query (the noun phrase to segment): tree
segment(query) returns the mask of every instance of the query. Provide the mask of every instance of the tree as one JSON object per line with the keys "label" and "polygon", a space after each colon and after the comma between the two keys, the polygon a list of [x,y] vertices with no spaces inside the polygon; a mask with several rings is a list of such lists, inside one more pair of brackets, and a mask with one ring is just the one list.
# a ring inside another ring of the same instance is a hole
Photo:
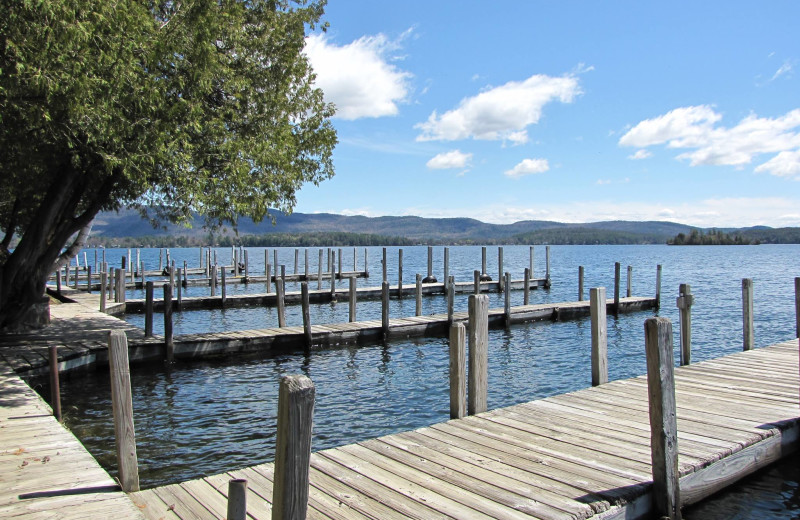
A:
{"label": "tree", "polygon": [[186,222],[193,211],[204,215],[211,229],[246,215],[258,221],[268,216],[270,207],[288,213],[295,204],[295,192],[305,183],[316,184],[333,175],[332,152],[337,136],[330,122],[335,108],[325,103],[303,50],[306,28],[316,28],[323,13],[325,0],[172,0],[153,2],[90,0],[0,0],[0,232],[0,329],[17,323],[42,299],[47,277],[79,250],[97,211],[136,207],[155,222]]}

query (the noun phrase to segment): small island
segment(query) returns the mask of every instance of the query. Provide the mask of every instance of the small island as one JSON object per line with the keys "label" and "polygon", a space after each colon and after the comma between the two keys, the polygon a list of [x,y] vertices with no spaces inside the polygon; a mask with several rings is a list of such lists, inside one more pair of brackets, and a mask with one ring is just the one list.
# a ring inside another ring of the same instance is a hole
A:
{"label": "small island", "polygon": [[705,233],[701,230],[693,229],[688,236],[683,233],[677,234],[674,238],[667,240],[667,245],[759,245],[760,241],[756,239],[747,239],[739,234],[729,234],[717,229],[712,229]]}

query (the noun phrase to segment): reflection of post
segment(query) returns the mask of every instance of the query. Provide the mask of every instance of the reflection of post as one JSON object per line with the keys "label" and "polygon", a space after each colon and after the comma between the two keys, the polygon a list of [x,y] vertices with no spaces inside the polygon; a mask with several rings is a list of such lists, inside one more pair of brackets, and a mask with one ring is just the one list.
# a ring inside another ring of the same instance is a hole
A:
{"label": "reflection of post", "polygon": [[676,303],[679,312],[681,353],[680,362],[681,365],[689,365],[691,361],[691,308],[694,301],[691,292],[690,284],[680,284],[679,289],[679,296]]}

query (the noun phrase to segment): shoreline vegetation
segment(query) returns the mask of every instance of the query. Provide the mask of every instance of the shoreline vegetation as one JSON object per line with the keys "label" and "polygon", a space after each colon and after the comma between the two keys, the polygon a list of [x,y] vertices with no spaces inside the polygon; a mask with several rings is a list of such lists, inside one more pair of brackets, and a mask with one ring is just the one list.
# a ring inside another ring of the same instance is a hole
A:
{"label": "shoreline vegetation", "polygon": [[688,236],[681,232],[673,238],[667,241],[667,245],[687,246],[692,245],[760,245],[761,241],[757,239],[744,238],[741,233],[726,233],[717,229],[712,229],[705,233],[701,230],[693,229]]}

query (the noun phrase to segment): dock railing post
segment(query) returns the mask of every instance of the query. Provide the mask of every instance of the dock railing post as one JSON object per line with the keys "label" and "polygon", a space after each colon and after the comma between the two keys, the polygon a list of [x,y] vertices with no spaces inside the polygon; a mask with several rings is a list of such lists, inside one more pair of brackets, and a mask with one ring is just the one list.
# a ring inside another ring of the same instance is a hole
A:
{"label": "dock railing post", "polygon": [[450,276],[447,280],[447,315],[448,325],[453,325],[453,316],[454,298],[455,286],[454,277]]}
{"label": "dock railing post", "polygon": [[656,279],[655,302],[655,307],[657,310],[660,309],[661,291],[662,266],[662,265],[658,263],[657,268]]}
{"label": "dock railing post", "polygon": [[315,389],[313,382],[308,377],[301,375],[282,376],[279,389],[277,432],[275,455],[272,506],[272,520],[300,520],[306,518],[309,488],[309,474]]}
{"label": "dock railing post", "polygon": [[113,416],[115,436],[115,441],[120,483],[123,491],[127,493],[139,491],[139,482],[133,413],[127,339],[124,331],[118,330],[109,331],[108,342],[108,352]]}
{"label": "dock railing post", "polygon": [[620,290],[621,266],[619,262],[615,262],[614,273],[614,316],[617,317],[619,313]]}
{"label": "dock railing post", "polygon": [[608,382],[607,328],[606,295],[606,291],[604,287],[590,288],[590,308],[591,330],[591,377],[593,386],[597,386]]}
{"label": "dock railing post", "polygon": [[468,312],[469,363],[468,372],[468,414],[472,415],[487,411],[488,375],[488,295],[469,295]]}
{"label": "dock railing post", "polygon": [[632,280],[633,268],[630,264],[627,267],[627,276],[626,297],[629,297],[628,298],[632,297]]}
{"label": "dock railing post", "polygon": [[676,301],[676,305],[680,312],[679,317],[681,351],[680,364],[682,366],[691,364],[691,308],[694,302],[694,298],[691,292],[691,288],[689,284],[680,284],[679,289],[679,296]]}
{"label": "dock railing post", "polygon": [[312,344],[312,336],[310,316],[310,308],[309,295],[308,282],[303,282],[301,285],[301,303],[304,332],[306,347],[310,348]]}
{"label": "dock railing post", "polygon": [[56,344],[49,346],[49,375],[51,394],[51,405],[54,416],[58,422],[62,421],[60,390],[59,372],[58,353]]}
{"label": "dock railing post", "polygon": [[651,430],[651,456],[653,476],[653,500],[655,508],[655,516],[672,520],[681,518],[680,505],[680,490],[678,466],[678,446],[672,332],[672,324],[667,318],[655,317],[644,321],[650,420]]}
{"label": "dock railing post", "polygon": [[524,276],[523,301],[523,305],[530,305],[530,288],[531,274],[529,268],[524,268]]}
{"label": "dock railing post", "polygon": [[350,277],[349,282],[349,322],[356,322],[356,311],[357,297],[356,278],[354,277]]}
{"label": "dock railing post", "polygon": [[147,281],[145,287],[145,337],[153,337],[153,322],[154,300],[154,281]]}
{"label": "dock railing post", "polygon": [[451,323],[449,331],[449,373],[450,395],[450,419],[457,419],[463,418],[466,414],[466,383],[465,379],[466,375],[465,342],[466,330],[463,323]]}
{"label": "dock railing post", "polygon": [[382,324],[382,330],[385,339],[389,332],[389,281],[382,281],[382,289],[381,298],[382,304],[381,308]]}
{"label": "dock railing post", "polygon": [[578,275],[578,301],[583,301],[584,297],[584,266],[579,266]]}
{"label": "dock railing post", "polygon": [[403,298],[403,249],[401,248],[398,252],[398,298],[401,299]]}
{"label": "dock railing post", "polygon": [[246,520],[247,512],[246,500],[247,490],[247,479],[231,479],[228,484],[227,511],[226,520]]}
{"label": "dock railing post", "polygon": [[415,303],[416,301],[415,310],[415,316],[421,316],[422,312],[422,278],[421,274],[417,273],[416,275],[415,296]]}
{"label": "dock railing post", "polygon": [[163,285],[163,294],[164,298],[163,305],[164,329],[164,339],[166,351],[166,358],[168,363],[172,363],[174,359],[173,328],[172,311],[172,293],[171,286],[167,283]]}
{"label": "dock railing post", "polygon": [[276,296],[278,319],[278,325],[280,329],[286,326],[285,317],[285,287],[283,278],[278,278],[276,281]]}
{"label": "dock railing post", "polygon": [[748,278],[742,279],[742,297],[743,319],[743,350],[747,351],[753,349],[754,345],[753,310],[753,280]]}

